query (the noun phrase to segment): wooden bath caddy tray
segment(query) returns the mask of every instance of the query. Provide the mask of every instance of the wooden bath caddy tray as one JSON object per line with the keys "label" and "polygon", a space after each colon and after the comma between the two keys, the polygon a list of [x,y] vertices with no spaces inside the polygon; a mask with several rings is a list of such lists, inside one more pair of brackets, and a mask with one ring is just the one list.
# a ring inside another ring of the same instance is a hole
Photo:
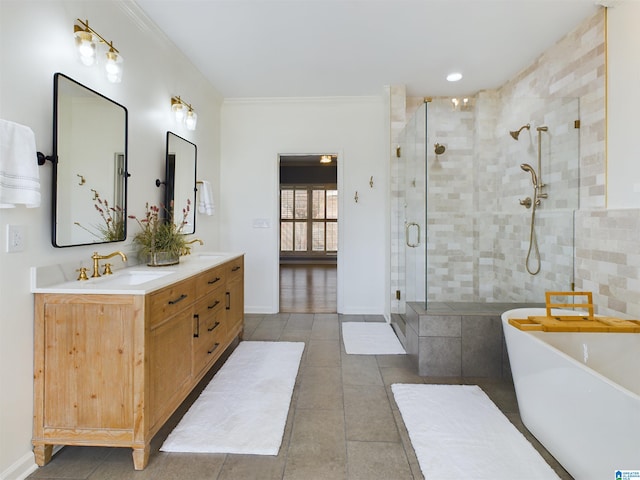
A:
{"label": "wooden bath caddy tray", "polygon": [[[546,292],[546,316],[530,316],[525,319],[508,319],[510,324],[521,330],[530,331],[561,332],[599,332],[622,333],[640,333],[640,320],[627,320],[611,317],[595,317],[591,292]],[[551,303],[551,296],[581,296],[586,297],[586,302],[580,303]],[[552,315],[551,308],[578,308],[587,310],[584,315]]]}

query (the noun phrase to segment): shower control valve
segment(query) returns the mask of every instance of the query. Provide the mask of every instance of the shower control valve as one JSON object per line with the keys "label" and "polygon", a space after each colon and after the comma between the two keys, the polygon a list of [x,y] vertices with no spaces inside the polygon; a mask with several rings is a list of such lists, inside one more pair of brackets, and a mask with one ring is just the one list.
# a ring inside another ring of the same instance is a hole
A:
{"label": "shower control valve", "polygon": [[532,204],[532,200],[530,197],[526,197],[524,200],[522,199],[519,200],[520,205],[522,205],[526,207],[527,209],[531,208]]}

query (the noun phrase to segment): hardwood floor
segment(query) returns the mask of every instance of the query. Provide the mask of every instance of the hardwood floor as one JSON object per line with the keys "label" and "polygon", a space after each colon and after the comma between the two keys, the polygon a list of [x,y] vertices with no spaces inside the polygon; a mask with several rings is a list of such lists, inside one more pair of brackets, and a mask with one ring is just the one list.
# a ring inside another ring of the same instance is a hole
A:
{"label": "hardwood floor", "polygon": [[337,265],[280,265],[280,312],[293,313],[337,313]]}

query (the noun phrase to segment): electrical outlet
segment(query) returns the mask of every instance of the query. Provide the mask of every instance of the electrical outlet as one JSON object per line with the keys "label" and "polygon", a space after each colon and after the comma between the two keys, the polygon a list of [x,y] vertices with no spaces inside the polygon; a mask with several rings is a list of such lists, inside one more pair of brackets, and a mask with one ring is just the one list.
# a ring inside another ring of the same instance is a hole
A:
{"label": "electrical outlet", "polygon": [[7,225],[7,237],[6,250],[8,253],[19,252],[24,251],[25,239],[25,227],[17,225]]}

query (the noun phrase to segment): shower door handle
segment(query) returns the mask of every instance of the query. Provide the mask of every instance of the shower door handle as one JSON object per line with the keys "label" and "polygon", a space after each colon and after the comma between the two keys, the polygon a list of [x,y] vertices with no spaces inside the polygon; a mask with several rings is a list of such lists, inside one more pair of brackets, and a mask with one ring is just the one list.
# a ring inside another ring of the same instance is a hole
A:
{"label": "shower door handle", "polygon": [[[411,222],[406,224],[405,231],[406,245],[409,247],[414,248],[418,247],[420,243],[421,231],[419,223]],[[414,226],[417,230],[417,243],[414,243],[416,244],[410,242],[410,229]]]}

